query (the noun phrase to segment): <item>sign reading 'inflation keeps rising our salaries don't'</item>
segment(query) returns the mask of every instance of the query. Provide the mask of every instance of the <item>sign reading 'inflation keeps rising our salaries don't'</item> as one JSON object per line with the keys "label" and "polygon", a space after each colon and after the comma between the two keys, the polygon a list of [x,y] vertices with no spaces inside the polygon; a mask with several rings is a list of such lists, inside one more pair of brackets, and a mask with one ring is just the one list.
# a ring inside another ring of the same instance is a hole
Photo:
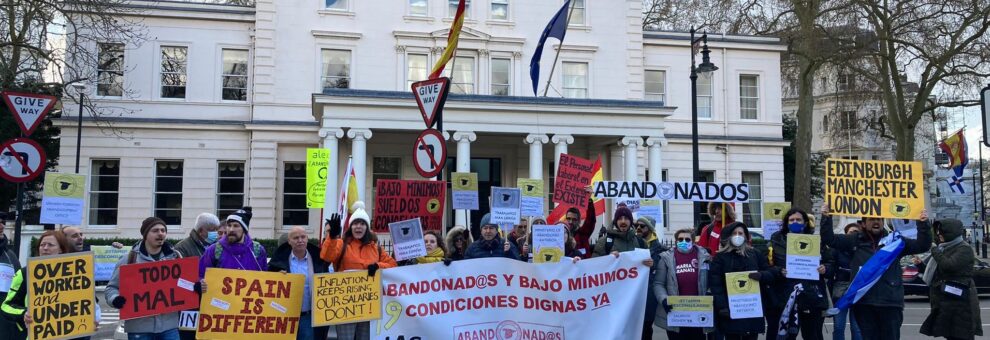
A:
{"label": "sign reading 'inflation keeps rising our salaries don't'", "polygon": [[828,159],[826,163],[826,181],[825,185],[826,199],[832,214],[847,216],[910,219],[919,219],[924,206],[922,164],[917,162],[879,161]]}
{"label": "sign reading 'inflation keeps rising our salaries don't'", "polygon": [[351,271],[337,273],[319,274],[314,276],[314,281],[312,298],[313,314],[313,326],[320,326],[341,324],[380,319],[382,314],[381,296],[382,286],[382,271],[378,271],[375,276],[368,276],[366,271]]}
{"label": "sign reading 'inflation keeps rising our salaries don't'", "polygon": [[314,209],[324,208],[325,197],[326,193],[327,167],[329,163],[330,150],[319,148],[308,148],[306,162],[306,200],[307,208]]}

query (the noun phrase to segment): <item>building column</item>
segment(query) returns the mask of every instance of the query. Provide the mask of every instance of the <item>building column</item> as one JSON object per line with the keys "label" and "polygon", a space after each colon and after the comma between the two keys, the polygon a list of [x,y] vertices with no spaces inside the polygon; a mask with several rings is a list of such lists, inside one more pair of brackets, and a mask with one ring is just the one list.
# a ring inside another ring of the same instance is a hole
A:
{"label": "building column", "polygon": [[[456,167],[456,172],[470,172],[471,153],[470,152],[470,143],[476,140],[477,136],[474,132],[466,131],[458,131],[453,134],[453,140],[457,142]],[[454,224],[469,227],[469,217],[466,210],[459,209],[454,211]]]}
{"label": "building column", "polygon": [[636,181],[638,173],[638,160],[637,149],[643,142],[643,138],[636,136],[632,136],[628,137],[624,137],[619,143],[619,145],[624,147],[624,167],[625,181]]}
{"label": "building column", "polygon": [[327,183],[325,195],[325,201],[321,223],[330,218],[330,215],[337,212],[339,201],[338,175],[339,159],[339,143],[338,139],[343,137],[344,133],[343,129],[337,128],[320,128],[319,135],[323,141],[323,148],[329,150],[329,162],[327,168]]}
{"label": "building column", "polygon": [[356,181],[358,188],[358,200],[365,201],[366,197],[365,193],[366,189],[367,140],[372,137],[372,131],[369,129],[349,129],[347,133],[348,138],[352,139],[352,162],[356,177]]}
{"label": "building column", "polygon": [[568,145],[573,143],[574,139],[572,135],[567,135],[557,134],[552,137],[551,142],[555,144],[554,152],[555,156],[555,170],[559,168],[559,163],[560,155],[568,153]]}
{"label": "building column", "polygon": [[549,142],[549,136],[542,134],[530,134],[524,139],[525,143],[529,144],[529,178],[534,179],[542,179],[542,165],[543,157],[542,153],[544,144]]}
{"label": "building column", "polygon": [[658,137],[648,137],[646,140],[646,146],[648,147],[649,177],[647,180],[653,182],[658,182],[662,181],[662,157],[661,148],[667,145],[668,142],[665,137],[660,136]]}

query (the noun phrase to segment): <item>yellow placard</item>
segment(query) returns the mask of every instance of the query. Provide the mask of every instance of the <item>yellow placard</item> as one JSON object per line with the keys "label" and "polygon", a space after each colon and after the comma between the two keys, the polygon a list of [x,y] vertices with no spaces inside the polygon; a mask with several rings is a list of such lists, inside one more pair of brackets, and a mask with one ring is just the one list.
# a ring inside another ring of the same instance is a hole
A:
{"label": "yellow placard", "polygon": [[455,172],[451,174],[451,183],[453,191],[478,191],[478,184],[477,173],[471,173]]}
{"label": "yellow placard", "polygon": [[729,296],[736,295],[759,294],[760,290],[758,281],[750,279],[747,275],[756,271],[748,271],[746,272],[734,272],[726,273],[726,288]]}
{"label": "yellow placard", "polygon": [[28,290],[28,306],[27,310],[35,321],[28,328],[29,339],[67,339],[88,336],[95,333],[97,325],[95,321],[95,287],[93,277],[93,256],[91,252],[58,255],[30,258],[25,272]]}
{"label": "yellow placard", "polygon": [[713,296],[668,296],[667,299],[668,303],[674,311],[701,312],[713,312]]}
{"label": "yellow placard", "polygon": [[262,339],[266,340],[283,339],[287,340],[295,339],[298,329],[305,282],[305,275],[254,271],[208,268],[204,277],[207,288],[201,298],[200,310],[197,334],[197,339]]}
{"label": "yellow placard", "polygon": [[808,256],[812,256],[814,257],[821,256],[820,249],[820,235],[813,235],[789,233],[787,236],[787,255]]}
{"label": "yellow placard", "polygon": [[923,170],[921,162],[828,159],[826,163],[825,176],[826,201],[829,205],[832,214],[847,216],[910,219],[919,219],[924,206]]}
{"label": "yellow placard", "polygon": [[544,183],[542,179],[538,179],[518,178],[517,181],[517,187],[521,189],[522,196],[527,197],[544,197]]}
{"label": "yellow placard", "polygon": [[306,162],[306,198],[307,208],[324,208],[326,190],[327,170],[331,150],[319,148],[308,148]]}
{"label": "yellow placard", "polygon": [[373,277],[367,275],[367,271],[351,271],[336,273],[320,274],[315,276],[312,289],[313,325],[320,326],[342,324],[381,319],[382,308],[381,303],[381,272],[376,273]]}
{"label": "yellow placard", "polygon": [[70,198],[83,199],[85,191],[86,177],[83,175],[52,172],[46,172],[45,177],[44,190],[43,195],[46,197],[53,197]]}
{"label": "yellow placard", "polygon": [[560,262],[563,256],[563,252],[560,248],[554,247],[542,247],[534,257],[533,260],[534,263],[555,263]]}
{"label": "yellow placard", "polygon": [[777,221],[782,221],[785,213],[789,210],[791,206],[791,202],[765,202],[763,205],[763,220],[766,221],[770,220]]}

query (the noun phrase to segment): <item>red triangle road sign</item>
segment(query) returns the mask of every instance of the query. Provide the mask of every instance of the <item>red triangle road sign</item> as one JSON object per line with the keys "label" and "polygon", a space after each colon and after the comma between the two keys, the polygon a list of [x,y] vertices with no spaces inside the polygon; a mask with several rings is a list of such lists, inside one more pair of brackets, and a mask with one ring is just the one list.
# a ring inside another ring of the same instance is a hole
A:
{"label": "red triangle road sign", "polygon": [[432,128],[437,118],[441,113],[449,91],[450,78],[446,77],[440,77],[435,79],[430,79],[413,83],[411,88],[427,128]]}
{"label": "red triangle road sign", "polygon": [[25,136],[30,136],[43,120],[45,115],[49,112],[56,102],[55,96],[28,93],[8,92],[3,92],[2,96],[8,107]]}

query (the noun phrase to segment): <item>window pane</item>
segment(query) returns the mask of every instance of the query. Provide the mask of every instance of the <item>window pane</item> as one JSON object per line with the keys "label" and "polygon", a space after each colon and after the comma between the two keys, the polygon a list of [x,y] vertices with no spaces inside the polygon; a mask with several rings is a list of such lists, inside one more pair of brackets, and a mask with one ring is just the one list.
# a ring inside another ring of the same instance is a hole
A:
{"label": "window pane", "polygon": [[115,43],[104,43],[99,44],[97,72],[97,94],[101,96],[122,96],[123,80],[124,58],[124,45]]}
{"label": "window pane", "polygon": [[428,15],[428,4],[427,0],[410,0],[410,15],[423,16]]}
{"label": "window pane", "polygon": [[154,215],[163,219],[168,224],[179,224],[181,220],[183,169],[183,161],[156,161],[155,177],[155,189],[154,202],[155,208]]}
{"label": "window pane", "polygon": [[330,9],[341,10],[346,10],[347,8],[347,0],[325,0],[326,8]]}
{"label": "window pane", "polygon": [[749,184],[750,192],[750,198],[749,202],[743,204],[743,221],[748,225],[762,225],[762,201],[761,172],[742,172],[742,182]]}
{"label": "window pane", "polygon": [[584,25],[586,21],[585,20],[585,0],[574,0],[572,6],[573,8],[571,12],[570,17],[569,24],[576,25]]}
{"label": "window pane", "polygon": [[119,160],[101,160],[93,159],[91,163],[90,195],[89,196],[89,224],[94,225],[116,225],[117,221],[118,196],[119,180]]}
{"label": "window pane", "polygon": [[414,82],[427,79],[428,75],[428,66],[427,55],[423,54],[409,54],[407,57],[407,87],[410,86]]}
{"label": "window pane", "polygon": [[646,71],[645,76],[644,93],[645,91],[645,99],[650,100],[665,101],[665,71]]}
{"label": "window pane", "polygon": [[175,47],[163,46],[161,49],[161,97],[166,98],[185,98],[186,76],[187,47]]}
{"label": "window pane", "polygon": [[[448,17],[453,18],[456,14],[459,3],[459,0],[448,0]],[[465,3],[464,17],[469,19],[470,15],[470,8],[471,2],[470,0],[466,0]]]}
{"label": "window pane", "polygon": [[508,20],[508,1],[506,0],[498,1],[500,0],[493,0],[491,6],[491,18],[498,20]]}
{"label": "window pane", "polygon": [[[456,57],[453,63],[452,87],[450,93],[471,94],[475,93],[474,70],[475,62],[475,58],[471,57]],[[449,66],[447,70],[451,69]]]}
{"label": "window pane", "polygon": [[323,67],[322,74],[322,85],[324,89],[329,88],[349,88],[349,75],[350,51],[342,50],[332,50],[326,49],[322,51],[322,63]]}
{"label": "window pane", "polygon": [[563,85],[565,97],[572,98],[587,98],[588,80],[588,63],[568,62],[562,63],[563,73]]}
{"label": "window pane", "polygon": [[284,165],[283,177],[282,214],[282,220],[283,226],[300,225],[308,225],[309,210],[306,206],[305,167],[305,163],[286,162]]}
{"label": "window pane", "polygon": [[491,67],[492,71],[491,81],[492,85],[492,89],[491,93],[494,95],[510,95],[511,60],[509,59],[495,58],[497,59],[492,59],[492,63]]}

